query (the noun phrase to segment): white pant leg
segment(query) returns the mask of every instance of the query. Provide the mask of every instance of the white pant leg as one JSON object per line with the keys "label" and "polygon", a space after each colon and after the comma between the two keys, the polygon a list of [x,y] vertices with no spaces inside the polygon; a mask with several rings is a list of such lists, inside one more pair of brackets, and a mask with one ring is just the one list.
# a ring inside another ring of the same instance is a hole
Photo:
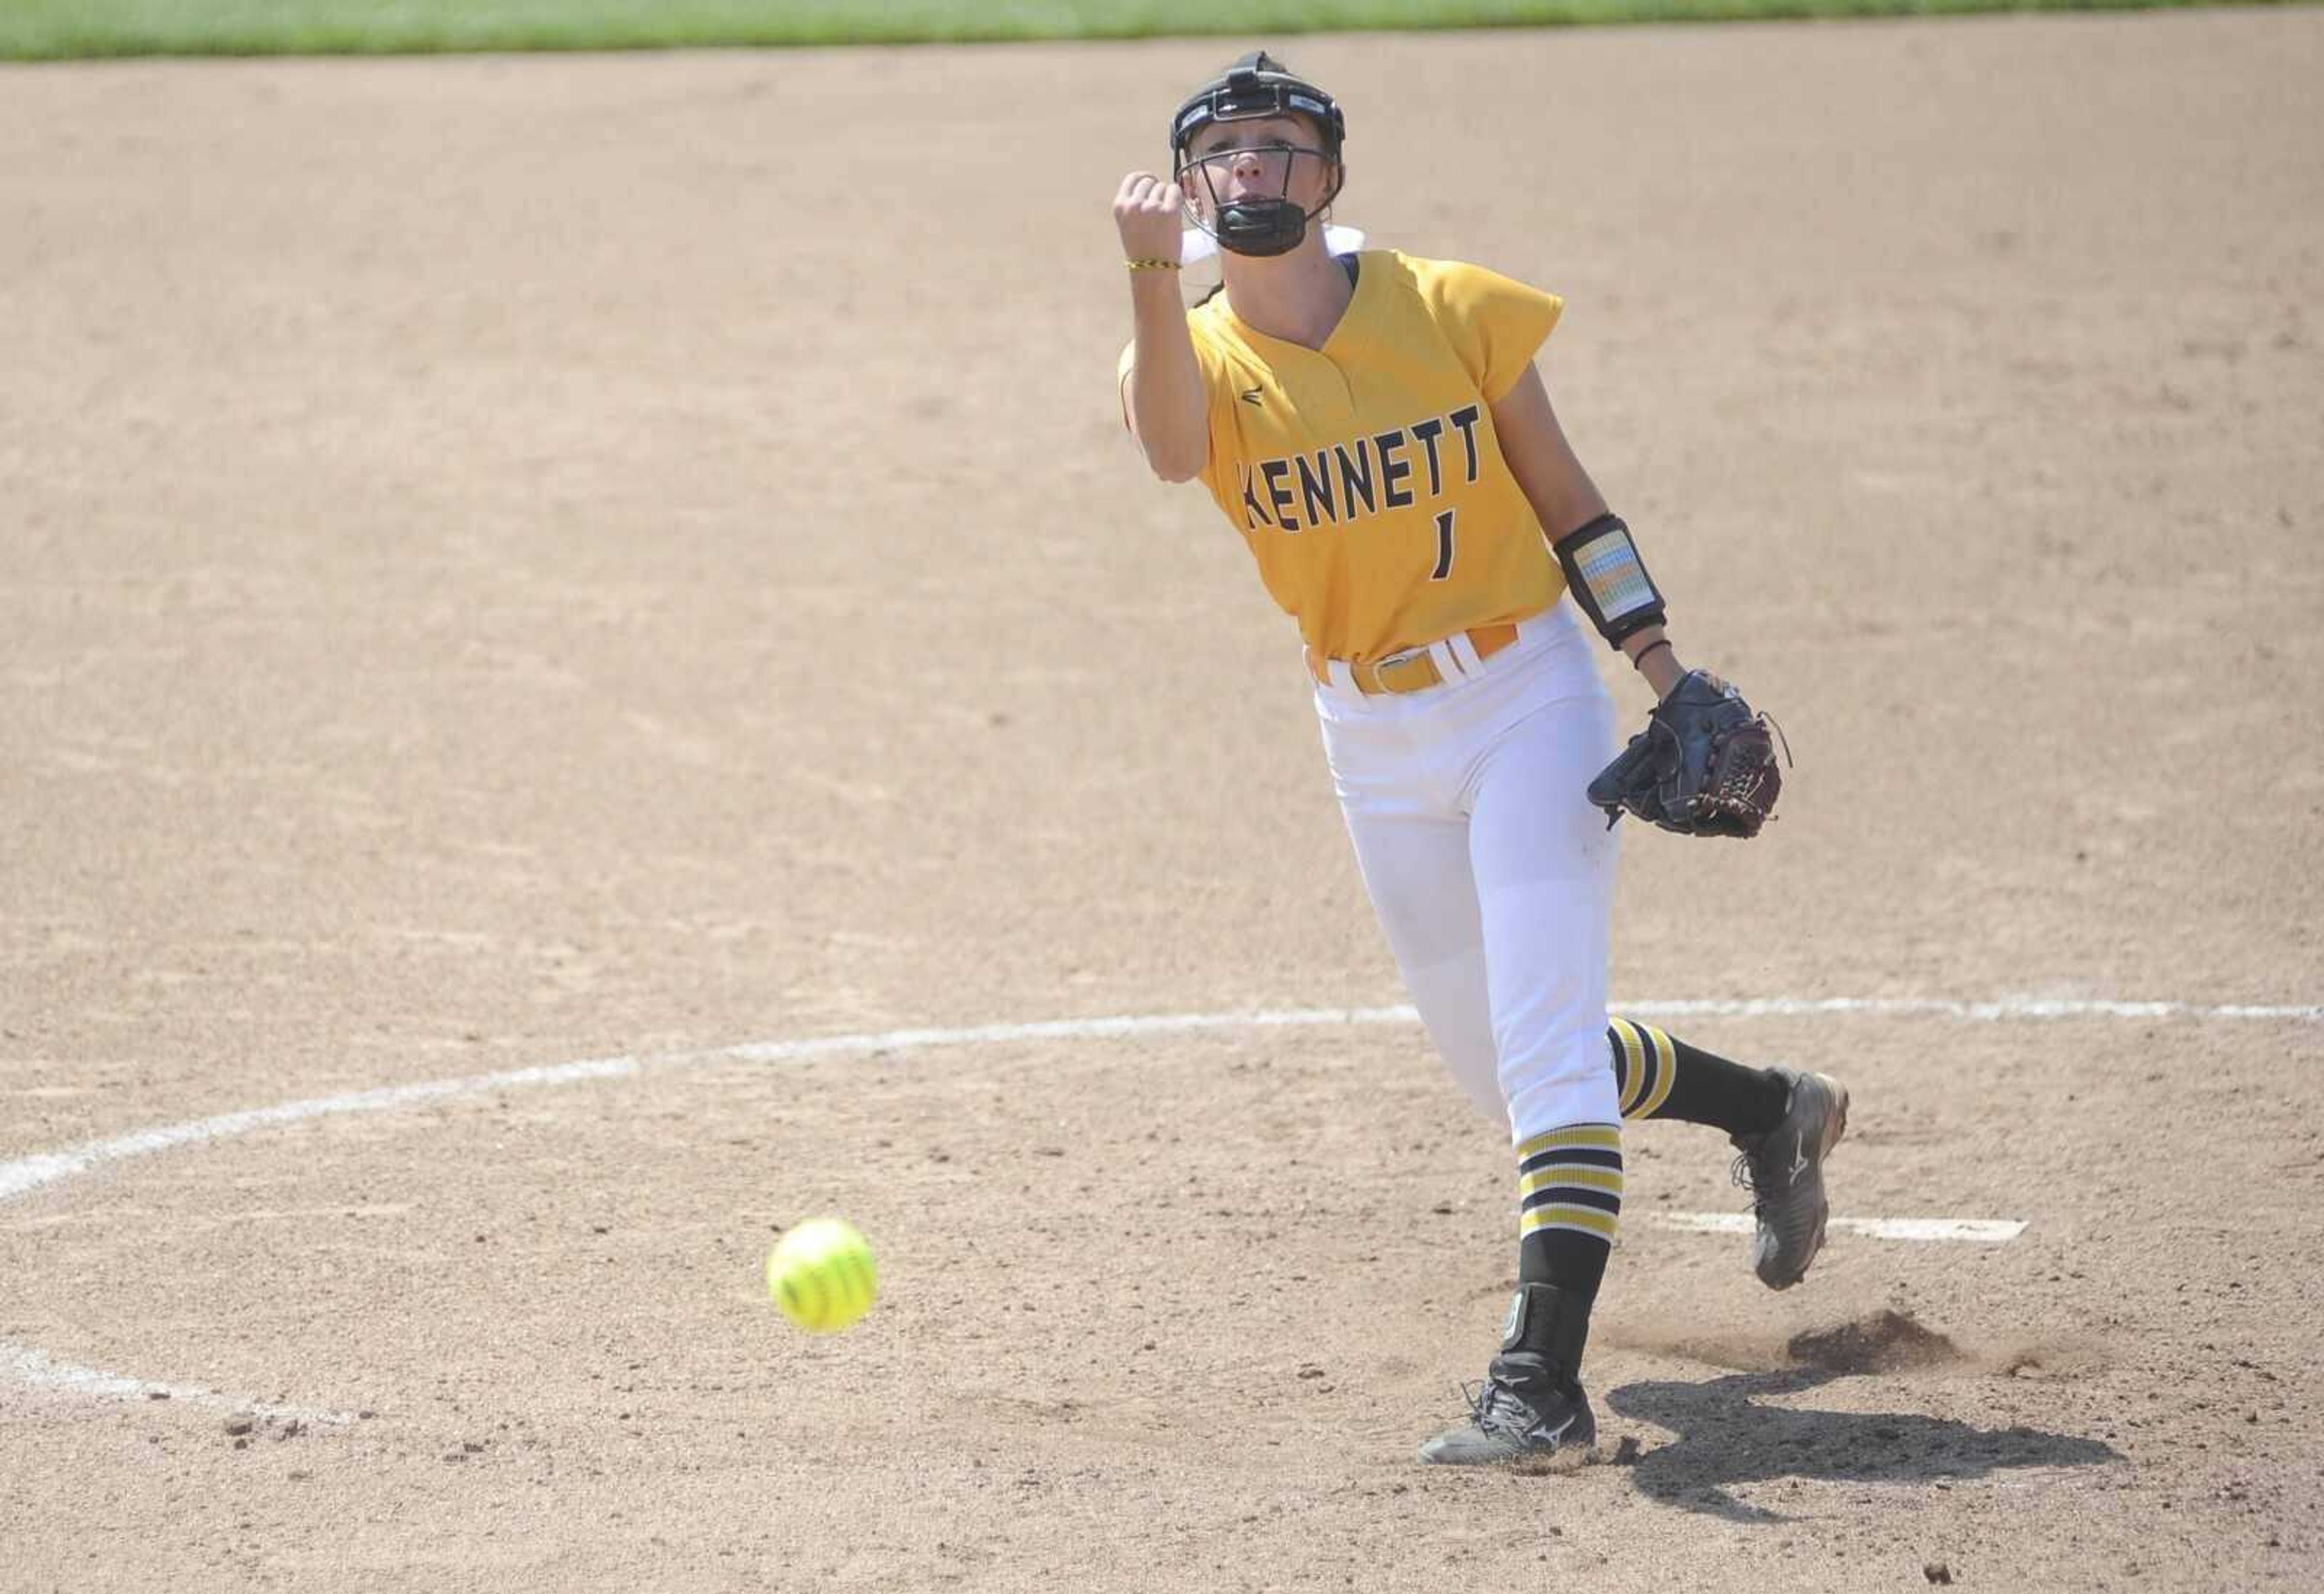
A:
{"label": "white pant leg", "polygon": [[1444,688],[1407,698],[1365,699],[1344,688],[1316,694],[1325,749],[1365,884],[1406,985],[1447,1066],[1471,1100],[1522,1139],[1572,1122],[1618,1122],[1615,1085],[1604,1046],[1606,973],[1615,846],[1583,788],[1616,749],[1611,705],[1595,674],[1587,641],[1563,607],[1528,626],[1521,643]]}
{"label": "white pant leg", "polygon": [[1488,986],[1485,946],[1477,897],[1471,877],[1471,829],[1459,820],[1367,814],[1350,808],[1345,815],[1362,878],[1408,993],[1451,1073],[1480,1110],[1499,1122],[1506,1115]]}
{"label": "white pant leg", "polygon": [[1494,1044],[1513,1144],[1570,1124],[1619,1122],[1618,1092],[1605,1039],[1611,908],[1617,869],[1617,839],[1583,793],[1588,782],[1613,754],[1615,733],[1611,703],[1600,691],[1549,702],[1508,728],[1484,755],[1474,777],[1470,836],[1472,885],[1479,904]]}

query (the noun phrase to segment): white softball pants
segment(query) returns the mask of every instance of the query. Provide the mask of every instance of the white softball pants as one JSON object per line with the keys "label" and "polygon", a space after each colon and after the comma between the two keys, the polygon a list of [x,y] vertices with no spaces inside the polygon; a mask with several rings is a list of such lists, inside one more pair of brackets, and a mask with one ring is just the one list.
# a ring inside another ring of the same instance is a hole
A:
{"label": "white softball pants", "polygon": [[1590,637],[1563,602],[1520,627],[1519,640],[1481,662],[1462,637],[1434,645],[1444,685],[1402,696],[1364,696],[1337,669],[1314,692],[1323,744],[1365,885],[1413,1001],[1452,1073],[1481,1109],[1506,1121],[1514,1144],[1571,1124],[1621,1121],[1606,1038],[1610,918],[1618,844],[1584,788],[1617,751],[1612,704],[1595,671]]}

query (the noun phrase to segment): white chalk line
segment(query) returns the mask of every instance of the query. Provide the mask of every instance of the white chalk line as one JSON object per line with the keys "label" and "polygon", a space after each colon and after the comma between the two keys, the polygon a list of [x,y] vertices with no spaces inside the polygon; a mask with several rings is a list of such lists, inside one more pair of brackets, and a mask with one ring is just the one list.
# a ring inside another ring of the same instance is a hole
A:
{"label": "white chalk line", "polygon": [[38,1349],[0,1340],[0,1374],[37,1387],[99,1400],[173,1402],[276,1420],[294,1419],[307,1424],[342,1425],[357,1420],[351,1413],[232,1398],[198,1385],[159,1382],[100,1371],[59,1361]]}
{"label": "white chalk line", "polygon": [[[2024,1220],[1948,1219],[1852,1218],[1832,1216],[1828,1221],[1828,1229],[1877,1238],[1900,1241],[2000,1244],[2015,1239],[2028,1226]],[[1651,1226],[1690,1232],[1747,1235],[1756,1233],[1756,1219],[1748,1213],[1673,1213],[1646,1215]]]}
{"label": "white chalk line", "polygon": [[[182,1145],[205,1145],[268,1127],[337,1115],[392,1110],[418,1103],[541,1085],[558,1085],[723,1062],[773,1063],[851,1054],[874,1055],[949,1046],[1074,1039],[1111,1039],[1224,1029],[1414,1024],[1416,1009],[1399,1006],[1114,1016],[945,1028],[913,1028],[640,1056],[618,1056],[311,1098],[149,1129],[0,1164],[0,1203],[107,1165]],[[1980,1003],[1936,998],[1780,998],[1650,1000],[1618,1004],[1621,1012],[1644,1016],[1713,1015],[1737,1017],[1844,1015],[1935,1016],[1974,1022],[2083,1017],[2324,1022],[2324,1006],[2200,1005],[2180,1002],[2012,998]],[[36,1348],[0,1339],[0,1373],[37,1388],[115,1400],[168,1400],[329,1424],[351,1423],[350,1413],[239,1400],[197,1385],[157,1382],[61,1362]],[[2022,1221],[2006,1237],[1986,1233],[2014,1220],[1834,1218],[1831,1226],[1880,1239],[1997,1241],[2023,1231]],[[1659,1214],[1655,1223],[1707,1232],[1748,1232],[1753,1220],[1738,1214]]]}

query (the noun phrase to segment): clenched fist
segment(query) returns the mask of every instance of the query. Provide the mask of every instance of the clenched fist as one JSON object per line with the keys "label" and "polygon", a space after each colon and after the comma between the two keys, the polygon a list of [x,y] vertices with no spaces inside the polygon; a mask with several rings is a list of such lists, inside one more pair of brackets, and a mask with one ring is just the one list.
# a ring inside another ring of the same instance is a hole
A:
{"label": "clenched fist", "polygon": [[1183,192],[1178,184],[1162,180],[1151,172],[1135,171],[1123,179],[1114,204],[1114,214],[1126,259],[1179,259],[1181,252]]}

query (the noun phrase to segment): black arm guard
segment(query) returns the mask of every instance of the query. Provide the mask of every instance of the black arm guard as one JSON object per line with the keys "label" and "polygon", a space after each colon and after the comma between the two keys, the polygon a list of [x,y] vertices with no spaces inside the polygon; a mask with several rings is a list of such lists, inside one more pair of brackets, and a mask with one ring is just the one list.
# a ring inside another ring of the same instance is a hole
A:
{"label": "black arm guard", "polygon": [[1564,572],[1569,591],[1609,644],[1618,648],[1624,638],[1643,628],[1665,623],[1665,606],[1639,557],[1625,522],[1609,513],[1600,515],[1553,542],[1553,550]]}

